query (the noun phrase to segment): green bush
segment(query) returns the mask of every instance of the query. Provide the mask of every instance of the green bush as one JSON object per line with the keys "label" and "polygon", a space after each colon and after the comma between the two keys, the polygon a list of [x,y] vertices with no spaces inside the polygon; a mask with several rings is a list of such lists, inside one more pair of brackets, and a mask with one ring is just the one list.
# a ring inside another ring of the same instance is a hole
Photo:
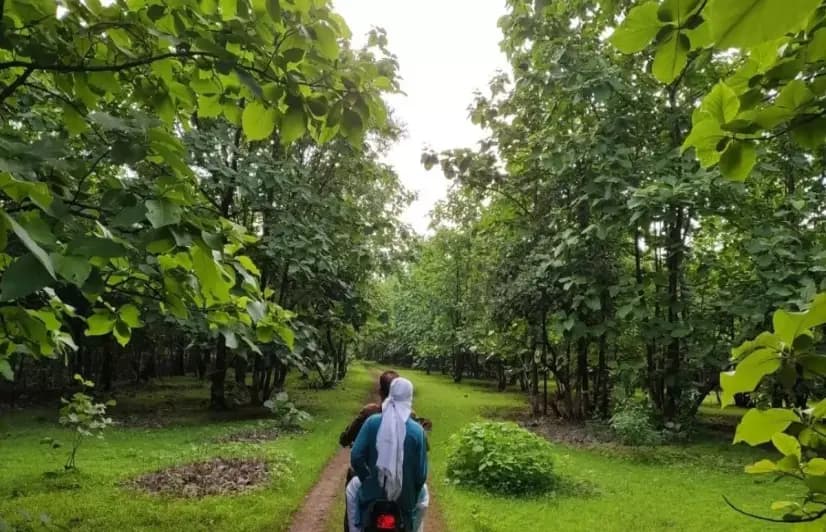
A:
{"label": "green bush", "polygon": [[635,402],[627,402],[618,408],[609,422],[611,429],[618,440],[625,445],[636,446],[651,446],[661,444],[663,438],[661,432],[657,430],[652,421],[650,411],[644,406]]}
{"label": "green bush", "polygon": [[452,437],[447,469],[449,480],[456,484],[472,486],[500,494],[516,495],[545,492],[553,488],[556,483],[553,467],[553,449],[546,440],[512,423],[481,422],[469,425]]}

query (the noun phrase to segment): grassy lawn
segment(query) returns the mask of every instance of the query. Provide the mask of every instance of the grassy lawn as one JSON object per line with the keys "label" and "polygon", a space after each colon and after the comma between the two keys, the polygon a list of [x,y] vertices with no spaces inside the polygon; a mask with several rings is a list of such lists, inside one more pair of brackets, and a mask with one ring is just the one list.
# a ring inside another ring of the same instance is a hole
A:
{"label": "grassy lawn", "polygon": [[[0,517],[11,524],[20,523],[22,511],[36,517],[45,512],[55,524],[75,530],[286,530],[290,516],[300,505],[305,494],[317,479],[322,467],[337,449],[338,434],[368,396],[372,380],[364,366],[354,364],[344,384],[331,391],[306,390],[298,380],[291,381],[288,391],[299,406],[314,415],[306,433],[281,436],[274,440],[259,444],[214,442],[216,437],[261,424],[261,420],[232,420],[227,416],[215,417],[205,413],[203,402],[208,395],[206,387],[192,379],[173,379],[132,395],[123,394],[112,414],[116,419],[131,411],[140,423],[110,429],[105,440],[85,441],[78,454],[78,472],[66,473],[61,472],[68,451],[67,446],[54,450],[38,442],[45,437],[53,437],[68,443],[69,435],[56,424],[57,410],[29,410],[4,416],[4,428],[0,430]],[[168,466],[213,457],[253,456],[275,461],[283,460],[284,455],[293,457],[291,478],[275,478],[266,486],[243,495],[207,497],[199,500],[173,499],[145,494],[124,486],[124,482],[140,474]],[[158,420],[169,426],[157,427]]]}
{"label": "grassy lawn", "polygon": [[558,469],[563,477],[565,487],[555,494],[535,499],[515,499],[485,495],[446,485],[444,479],[449,437],[464,425],[497,411],[524,407],[524,398],[514,394],[500,394],[480,382],[455,386],[448,378],[408,371],[416,386],[414,408],[422,415],[433,419],[431,466],[431,484],[451,530],[460,531],[569,530],[629,531],[680,530],[692,531],[767,530],[772,526],[742,516],[729,509],[721,498],[725,494],[746,509],[765,514],[770,502],[783,497],[784,485],[771,482],[766,478],[752,477],[742,472],[742,466],[762,456],[762,451],[729,445],[725,440],[647,450],[616,449],[610,448],[580,449],[558,445]]}

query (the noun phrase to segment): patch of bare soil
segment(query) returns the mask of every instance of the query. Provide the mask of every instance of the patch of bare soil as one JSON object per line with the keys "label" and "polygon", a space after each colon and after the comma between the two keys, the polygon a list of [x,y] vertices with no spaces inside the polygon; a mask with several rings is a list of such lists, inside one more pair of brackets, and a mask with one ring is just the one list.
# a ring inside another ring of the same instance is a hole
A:
{"label": "patch of bare soil", "polygon": [[151,493],[183,498],[199,498],[211,495],[228,495],[249,491],[267,482],[269,475],[267,463],[263,460],[234,458],[230,459],[217,458],[202,462],[198,462],[170,468],[141,476],[130,483],[135,487]]}
{"label": "patch of bare soil", "polygon": [[263,443],[274,440],[283,435],[292,434],[297,434],[303,432],[300,428],[291,429],[275,427],[253,427],[228,434],[219,437],[214,440],[217,443],[245,443],[256,444]]}

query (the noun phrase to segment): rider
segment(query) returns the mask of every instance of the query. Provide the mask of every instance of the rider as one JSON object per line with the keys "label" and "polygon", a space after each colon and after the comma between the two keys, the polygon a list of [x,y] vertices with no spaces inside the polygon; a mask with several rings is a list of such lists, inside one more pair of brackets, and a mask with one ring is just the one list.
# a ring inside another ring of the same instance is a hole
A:
{"label": "rider", "polygon": [[407,530],[416,530],[422,518],[418,514],[428,469],[426,440],[423,428],[411,418],[413,387],[409,380],[399,377],[391,381],[388,399],[384,402],[381,414],[372,416],[364,422],[351,451],[351,464],[357,475],[347,487],[348,509],[355,509],[350,514],[350,531],[357,530],[361,514],[371,502],[384,498],[397,503]]}
{"label": "rider", "polygon": [[[379,380],[379,389],[380,403],[369,403],[364,406],[356,417],[340,436],[339,442],[342,447],[347,447],[352,446],[364,422],[371,416],[375,414],[381,413],[382,403],[388,398],[391,382],[399,376],[398,372],[391,370],[387,370],[380,375]],[[421,424],[424,429],[429,431],[432,427],[432,423],[428,419],[416,417],[415,412],[411,412],[411,418]],[[348,481],[352,477],[348,475]]]}

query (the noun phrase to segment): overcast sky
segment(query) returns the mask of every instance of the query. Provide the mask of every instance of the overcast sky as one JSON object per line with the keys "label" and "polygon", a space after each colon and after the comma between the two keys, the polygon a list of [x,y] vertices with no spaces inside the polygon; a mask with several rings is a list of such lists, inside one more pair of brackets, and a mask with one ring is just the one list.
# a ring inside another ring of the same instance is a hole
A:
{"label": "overcast sky", "polygon": [[504,0],[334,0],[335,9],[345,18],[353,33],[354,45],[364,44],[364,35],[374,26],[383,27],[387,32],[390,48],[398,57],[405,95],[391,96],[390,102],[400,120],[406,124],[407,137],[398,143],[388,155],[388,162],[394,166],[404,184],[418,194],[418,200],[405,212],[404,220],[423,234],[429,225],[429,212],[437,201],[445,197],[448,183],[436,168],[427,173],[419,162],[424,147],[429,146],[438,151],[453,148],[474,146],[483,132],[469,121],[467,109],[476,89],[486,89],[489,80],[498,69],[506,70],[507,63],[498,46],[501,36],[496,22],[505,12]]}

